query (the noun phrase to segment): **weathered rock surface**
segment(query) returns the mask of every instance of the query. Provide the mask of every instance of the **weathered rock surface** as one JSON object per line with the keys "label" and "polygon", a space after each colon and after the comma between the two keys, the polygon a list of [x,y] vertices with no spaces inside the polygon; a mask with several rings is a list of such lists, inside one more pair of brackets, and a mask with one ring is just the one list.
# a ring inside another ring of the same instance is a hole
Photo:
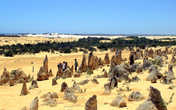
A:
{"label": "weathered rock surface", "polygon": [[98,96],[94,95],[93,96],[89,98],[85,105],[85,110],[97,110],[97,101],[96,97]]}
{"label": "weathered rock surface", "polygon": [[31,89],[38,88],[38,84],[36,80],[33,80],[30,87],[28,88]]}
{"label": "weathered rock surface", "polygon": [[28,93],[26,82],[24,82],[22,87],[21,94],[19,95],[23,96],[28,94],[29,92]]}
{"label": "weathered rock surface", "polygon": [[122,107],[127,107],[127,104],[125,100],[122,96],[118,95],[111,103],[111,106],[117,106],[121,108]]}
{"label": "weathered rock surface", "polygon": [[145,101],[145,102],[139,105],[136,110],[158,110],[152,102],[153,101]]}
{"label": "weathered rock surface", "polygon": [[52,92],[48,92],[48,93],[43,95],[42,97],[43,99],[44,105],[49,105],[47,106],[53,107],[57,105],[57,99],[59,98],[56,92],[50,93]]}
{"label": "weathered rock surface", "polygon": [[74,95],[74,90],[73,92],[70,88],[66,88],[64,92],[64,99],[74,103],[78,102],[77,101],[77,97],[78,96]]}
{"label": "weathered rock surface", "polygon": [[68,87],[67,83],[63,82],[61,85],[61,92],[64,92],[67,87],[68,89]]}
{"label": "weathered rock surface", "polygon": [[52,86],[57,85],[57,81],[56,78],[53,78],[52,81]]}
{"label": "weathered rock surface", "polygon": [[138,101],[143,99],[144,98],[142,94],[141,93],[137,91],[134,91],[129,95],[128,100],[131,101]]}
{"label": "weathered rock surface", "polygon": [[110,64],[109,54],[107,52],[104,58],[104,63],[106,64]]}
{"label": "weathered rock surface", "polygon": [[38,110],[38,109],[39,103],[38,105],[39,101],[38,97],[35,97],[31,104],[30,105],[30,110]]}
{"label": "weathered rock surface", "polygon": [[90,81],[87,79],[85,80],[83,80],[78,83],[80,85],[84,85],[88,83]]}

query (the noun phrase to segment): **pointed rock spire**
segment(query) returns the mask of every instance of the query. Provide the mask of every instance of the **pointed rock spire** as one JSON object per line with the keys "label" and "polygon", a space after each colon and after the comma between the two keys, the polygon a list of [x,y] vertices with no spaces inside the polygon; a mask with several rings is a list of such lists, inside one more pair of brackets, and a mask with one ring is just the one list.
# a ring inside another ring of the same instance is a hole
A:
{"label": "pointed rock spire", "polygon": [[22,88],[21,93],[20,95],[23,96],[28,94],[27,86],[25,81],[24,80]]}

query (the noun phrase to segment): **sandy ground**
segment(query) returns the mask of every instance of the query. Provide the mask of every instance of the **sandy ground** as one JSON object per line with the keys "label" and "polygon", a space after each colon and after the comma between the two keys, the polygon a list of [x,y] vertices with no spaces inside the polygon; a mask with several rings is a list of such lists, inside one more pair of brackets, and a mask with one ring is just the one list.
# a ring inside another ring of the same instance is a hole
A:
{"label": "sandy ground", "polygon": [[21,44],[35,44],[41,42],[39,43],[44,42],[50,41],[53,42],[51,41],[60,42],[65,42],[70,41],[68,42],[74,41],[79,39],[75,37],[73,38],[74,37],[70,38],[51,38],[37,37],[0,37],[0,46],[5,45],[11,45],[20,43]]}
{"label": "sandy ground", "polygon": [[[168,85],[159,83],[152,84],[144,79],[148,76],[148,71],[144,71],[143,73],[138,75],[141,80],[139,82],[135,82],[126,84],[133,90],[129,92],[126,91],[122,92],[118,90],[118,88],[114,89],[110,95],[103,95],[104,89],[104,85],[109,80],[106,78],[97,79],[100,84],[95,84],[90,82],[80,88],[88,90],[84,93],[77,93],[78,99],[78,103],[72,103],[67,101],[62,98],[64,94],[60,92],[60,87],[62,82],[67,82],[69,86],[72,86],[73,80],[78,81],[85,79],[92,79],[94,75],[103,74],[102,70],[105,69],[109,71],[108,65],[98,69],[94,71],[94,74],[90,76],[85,73],[79,78],[75,78],[61,79],[57,80],[58,84],[56,86],[52,86],[52,78],[46,81],[42,81],[38,82],[39,88],[29,90],[29,94],[25,96],[20,96],[22,85],[21,83],[11,87],[7,85],[3,86],[0,86],[0,110],[21,110],[21,108],[25,106],[29,107],[32,100],[37,96],[39,96],[39,109],[40,110],[84,110],[85,104],[89,97],[95,94],[97,95],[98,106],[98,110],[134,110],[142,103],[148,98],[150,84],[160,90],[164,100],[168,102],[170,97],[172,93],[176,93],[176,88],[171,90],[167,88],[171,85]],[[57,70],[57,64],[63,61],[67,61],[69,65],[73,65],[75,57],[77,58],[80,65],[83,53],[79,52],[80,53],[65,54],[61,54],[41,53],[33,55],[21,55],[10,58],[6,57],[0,56],[0,74],[2,74],[4,66],[10,71],[18,68],[22,68],[26,74],[32,74],[36,80],[37,73],[39,69],[43,62],[45,55],[48,55],[49,64],[49,68],[51,68],[55,77]],[[105,103],[109,103],[118,95],[116,94],[121,93],[126,96],[126,100],[132,91],[140,91],[144,95],[145,99],[138,101],[127,102],[127,107],[123,108],[113,107]],[[54,107],[51,107],[44,105],[42,100],[40,96],[48,92],[56,92],[59,97],[58,101],[58,105]],[[95,55],[104,59],[105,53],[109,53],[110,58],[114,53],[107,51],[102,52],[94,52]],[[168,105],[168,110],[176,110],[176,97],[174,94],[173,102]],[[129,52],[123,50],[122,57],[124,58],[128,58]],[[167,65],[164,65],[164,67],[160,69],[162,73],[167,71]],[[119,83],[119,88],[124,86],[123,82]],[[173,85],[176,85],[176,80],[174,80]],[[32,66],[34,66],[34,72],[32,72]],[[31,83],[27,83],[28,89]],[[174,66],[174,73],[176,69]],[[134,73],[134,75],[138,73]],[[170,55],[169,60],[170,62]],[[176,77],[176,72],[175,75]]]}
{"label": "sandy ground", "polygon": [[[50,85],[52,83],[51,79],[46,81],[42,81],[38,82],[39,88],[34,89],[30,90],[30,93],[26,96],[20,96],[21,88],[22,88],[22,84],[18,84],[12,87],[6,86],[0,86],[0,109],[7,110],[19,110],[23,107],[25,106],[29,106],[33,98],[37,96],[41,96],[46,93],[49,92],[57,92],[59,96],[58,103],[59,104],[55,107],[50,107],[45,105],[41,105],[43,104],[42,100],[39,99],[39,110],[54,110],[58,109],[63,110],[83,110],[85,105],[85,103],[88,99],[88,98],[94,94],[98,95],[97,96],[98,104],[98,110],[114,110],[118,109],[123,110],[135,110],[138,105],[142,103],[148,96],[149,91],[149,86],[151,85],[159,89],[165,101],[168,102],[170,97],[172,93],[175,93],[175,89],[171,90],[168,89],[169,85],[165,85],[160,83],[153,84],[149,83],[151,82],[145,81],[145,79],[149,73],[146,71],[141,74],[137,75],[142,79],[138,82],[129,83],[128,86],[134,91],[139,91],[143,94],[145,98],[144,100],[140,101],[128,102],[127,100],[127,106],[129,106],[125,108],[121,108],[113,107],[105,103],[109,103],[117,96],[118,92],[126,95],[126,101],[128,96],[131,92],[121,92],[117,89],[119,88],[113,90],[111,94],[112,95],[105,95],[103,94],[104,90],[104,85],[109,80],[105,78],[97,80],[101,83],[97,85],[91,82],[90,82],[86,85],[80,87],[83,89],[87,89],[86,93],[76,94],[78,97],[78,102],[76,103],[72,103],[67,101],[62,98],[64,94],[60,92],[60,87],[62,82],[67,82],[69,86],[72,86],[72,81],[73,79],[78,82],[84,79],[92,79],[95,75],[99,74],[103,74],[102,70],[104,67],[108,72],[109,68],[108,66],[104,66],[103,68],[98,68],[100,69],[95,70],[93,75],[91,76],[88,75],[84,73],[83,74],[80,78],[76,78],[60,79],[57,82],[59,83],[55,86]],[[0,57],[0,65],[1,69],[0,73],[2,73],[4,67],[5,67],[9,70],[18,69],[16,68],[21,68],[26,72],[24,73],[34,75],[34,78],[36,78],[39,68],[42,64],[43,59],[46,54],[48,55],[49,63],[49,69],[50,67],[53,71],[54,76],[55,75],[57,71],[57,66],[58,62],[67,61],[68,61],[69,65],[73,65],[74,58],[77,58],[80,64],[81,59],[83,53],[64,54],[60,54],[40,53],[41,54],[31,55],[16,56],[12,58],[10,58]],[[168,106],[168,110],[175,110],[176,108],[176,98],[174,95],[173,102]],[[104,58],[106,52],[96,52],[95,55]],[[123,51],[125,52],[121,53],[123,54],[123,58],[128,57],[128,52]],[[167,70],[167,66],[163,67],[161,71],[163,72]],[[32,64],[35,67],[35,71],[33,73],[32,71]],[[122,83],[119,83],[119,87],[120,87],[124,86],[122,81]],[[110,57],[114,54],[109,51]],[[26,84],[29,88],[30,84],[30,83]],[[176,81],[174,81],[174,86],[176,83]],[[30,63],[33,62],[35,63],[33,64]],[[176,70],[175,67],[174,70]]]}

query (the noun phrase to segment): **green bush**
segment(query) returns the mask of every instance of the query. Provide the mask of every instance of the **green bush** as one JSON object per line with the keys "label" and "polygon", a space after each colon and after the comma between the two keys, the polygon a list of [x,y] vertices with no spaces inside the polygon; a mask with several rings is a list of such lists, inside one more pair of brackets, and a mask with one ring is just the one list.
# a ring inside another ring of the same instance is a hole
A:
{"label": "green bush", "polygon": [[9,57],[13,57],[14,55],[13,51],[11,50],[7,50],[4,54],[4,56]]}

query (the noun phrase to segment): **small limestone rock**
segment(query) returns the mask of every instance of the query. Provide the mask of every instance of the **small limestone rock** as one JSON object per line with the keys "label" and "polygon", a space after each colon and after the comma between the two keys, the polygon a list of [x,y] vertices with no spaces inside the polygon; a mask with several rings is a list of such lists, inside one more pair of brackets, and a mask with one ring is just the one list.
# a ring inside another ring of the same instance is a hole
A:
{"label": "small limestone rock", "polygon": [[75,103],[77,102],[77,96],[75,96],[73,91],[69,88],[66,88],[64,92],[64,99],[72,102]]}
{"label": "small limestone rock", "polygon": [[110,84],[108,83],[109,84],[105,84],[104,87],[105,91],[104,89],[104,94],[107,95],[111,94]]}
{"label": "small limestone rock", "polygon": [[83,92],[77,83],[74,81],[72,88],[71,88],[74,92],[81,93]]}
{"label": "small limestone rock", "polygon": [[86,80],[81,81],[77,84],[81,85],[84,85],[88,83],[89,81],[87,78]]}
{"label": "small limestone rock", "polygon": [[90,80],[94,83],[97,84],[99,84],[98,80],[94,78],[95,79]]}
{"label": "small limestone rock", "polygon": [[38,87],[38,85],[36,80],[33,80],[29,89],[39,88]]}
{"label": "small limestone rock", "polygon": [[29,94],[28,93],[26,82],[24,82],[22,88],[20,96],[21,94],[21,96]]}
{"label": "small limestone rock", "polygon": [[122,96],[118,95],[111,103],[111,106],[117,106],[121,108],[122,107],[127,107],[127,104],[125,100]]}
{"label": "small limestone rock", "polygon": [[140,92],[136,91],[134,92],[133,92],[129,95],[128,100],[131,101],[138,101],[143,99],[144,98]]}
{"label": "small limestone rock", "polygon": [[93,96],[89,98],[85,105],[85,110],[97,110],[97,101],[96,97],[98,96],[94,95]]}
{"label": "small limestone rock", "polygon": [[53,78],[52,81],[52,86],[57,85],[57,83],[56,78]]}
{"label": "small limestone rock", "polygon": [[79,73],[77,73],[73,75],[75,76],[73,77],[77,78],[81,76],[81,74]]}
{"label": "small limestone rock", "polygon": [[67,87],[68,87],[67,84],[68,83],[63,82],[61,85],[61,92],[64,92]]}
{"label": "small limestone rock", "polygon": [[43,95],[41,98],[44,98],[43,103],[44,101],[44,105],[50,105],[48,106],[53,107],[57,105],[57,99],[59,98],[56,92],[50,93],[52,92],[48,92],[48,93]]}
{"label": "small limestone rock", "polygon": [[38,97],[35,97],[31,104],[30,105],[30,110],[38,110],[38,104],[39,100]]}
{"label": "small limestone rock", "polygon": [[145,101],[145,102],[139,105],[139,108],[138,106],[136,110],[158,110],[155,106],[151,101]]}
{"label": "small limestone rock", "polygon": [[169,89],[174,89],[176,86],[174,85],[172,85],[167,88]]}

